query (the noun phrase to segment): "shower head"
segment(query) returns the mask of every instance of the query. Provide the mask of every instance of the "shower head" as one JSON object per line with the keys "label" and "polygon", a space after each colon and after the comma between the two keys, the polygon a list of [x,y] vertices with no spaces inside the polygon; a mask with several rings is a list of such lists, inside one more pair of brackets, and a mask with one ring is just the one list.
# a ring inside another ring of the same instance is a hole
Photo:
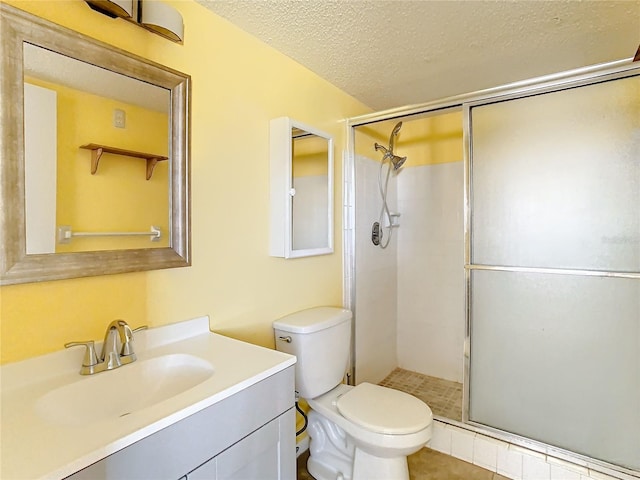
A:
{"label": "shower head", "polygon": [[382,162],[389,160],[392,165],[394,170],[396,171],[401,168],[406,161],[407,157],[401,157],[394,155],[392,151],[388,150],[383,146],[379,144],[375,143],[375,150],[382,150],[384,153],[382,160]]}
{"label": "shower head", "polygon": [[398,122],[395,126],[391,133],[389,141],[389,149],[392,153],[393,152],[395,144],[395,140],[400,131],[400,130],[402,126],[402,122]]}
{"label": "shower head", "polygon": [[382,162],[384,163],[385,160],[389,160],[395,171],[399,170],[403,165],[408,157],[400,157],[395,155],[393,151],[396,137],[399,133],[402,126],[402,122],[398,122],[395,126],[391,133],[389,143],[389,147],[388,149],[381,145],[377,143],[374,144],[376,151],[382,151],[384,155],[383,154]]}
{"label": "shower head", "polygon": [[400,157],[395,155],[391,155],[390,158],[391,163],[393,166],[394,170],[399,170],[405,162],[407,158],[406,156],[404,157]]}

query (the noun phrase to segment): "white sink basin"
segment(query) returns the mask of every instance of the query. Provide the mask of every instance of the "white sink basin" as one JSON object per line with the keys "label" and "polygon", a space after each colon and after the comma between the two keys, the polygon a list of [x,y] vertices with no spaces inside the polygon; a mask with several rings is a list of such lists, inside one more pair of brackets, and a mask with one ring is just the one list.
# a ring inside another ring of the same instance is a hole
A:
{"label": "white sink basin", "polygon": [[76,382],[59,387],[47,393],[38,399],[35,405],[36,413],[46,421],[67,426],[84,425],[107,419],[122,417],[165,400],[186,391],[210,378],[214,372],[214,368],[208,361],[192,355],[176,353],[140,360],[113,370],[81,378]]}

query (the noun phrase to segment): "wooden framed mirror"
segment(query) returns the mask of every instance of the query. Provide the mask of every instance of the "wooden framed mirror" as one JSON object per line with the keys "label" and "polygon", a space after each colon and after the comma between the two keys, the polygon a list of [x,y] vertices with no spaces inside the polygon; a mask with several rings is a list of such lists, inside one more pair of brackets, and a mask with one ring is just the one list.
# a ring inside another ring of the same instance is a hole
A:
{"label": "wooden framed mirror", "polygon": [[[186,266],[190,266],[190,76],[98,41],[5,4],[0,4],[0,37],[2,44],[2,79],[0,87],[0,234],[2,249],[0,260],[0,284],[4,285]],[[26,158],[33,156],[31,145],[44,146],[47,141],[34,135],[33,122],[50,132],[52,121],[58,126],[49,135],[53,140],[53,160],[45,167],[44,154],[35,154],[35,164]],[[32,86],[54,92],[53,114],[46,121],[44,107],[39,103],[33,108],[31,97]],[[143,110],[160,118],[158,132],[139,131],[127,137],[137,123],[152,124],[150,120],[138,121]],[[38,203],[50,209],[42,236],[45,247],[32,237],[39,214]],[[89,97],[108,106],[108,118],[86,120],[82,112],[97,113],[94,104],[87,105],[79,101]],[[138,146],[134,143],[154,136],[165,139],[155,147]],[[94,89],[69,83],[83,77],[85,69],[95,76],[87,81]],[[32,192],[40,193],[48,188],[53,189],[52,200],[33,200]],[[161,108],[134,104],[137,100],[152,101],[157,95]],[[145,224],[133,227],[115,223],[129,217]],[[73,110],[63,110],[63,97],[72,98]],[[76,231],[89,230],[87,237],[114,237],[100,240],[83,238]],[[116,176],[123,174],[134,179],[129,186]],[[95,126],[93,130],[80,128],[76,123]],[[157,206],[153,219],[143,217]],[[122,91],[127,95],[107,94],[107,90]],[[122,128],[109,137],[107,130]],[[142,235],[142,240],[123,239]],[[74,236],[73,246],[65,245]],[[104,196],[102,204],[93,200]],[[63,171],[63,165],[76,173]],[[131,112],[129,126],[126,114]],[[100,223],[87,226],[92,220]]]}

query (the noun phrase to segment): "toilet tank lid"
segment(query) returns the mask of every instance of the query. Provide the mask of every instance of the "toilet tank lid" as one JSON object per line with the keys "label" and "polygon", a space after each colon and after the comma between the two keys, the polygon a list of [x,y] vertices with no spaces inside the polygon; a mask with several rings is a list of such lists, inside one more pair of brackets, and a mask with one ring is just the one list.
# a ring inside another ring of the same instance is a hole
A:
{"label": "toilet tank lid", "polygon": [[273,328],[286,332],[306,334],[326,329],[344,322],[349,321],[352,317],[352,311],[336,307],[315,307],[291,314],[281,318],[273,322]]}

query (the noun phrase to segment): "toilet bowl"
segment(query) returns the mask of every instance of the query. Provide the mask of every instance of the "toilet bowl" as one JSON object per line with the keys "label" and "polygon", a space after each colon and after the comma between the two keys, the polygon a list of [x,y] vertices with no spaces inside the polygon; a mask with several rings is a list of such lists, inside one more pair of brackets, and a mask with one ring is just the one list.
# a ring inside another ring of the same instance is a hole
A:
{"label": "toilet bowl", "polygon": [[311,454],[307,465],[310,473],[318,480],[342,478],[346,480],[375,479],[409,479],[406,457],[428,444],[432,434],[432,412],[425,403],[405,393],[368,383],[363,383],[355,387],[342,384],[325,394],[307,401],[311,409],[308,430],[311,441]]}
{"label": "toilet bowl", "polygon": [[310,405],[307,430],[310,438],[308,470],[316,480],[408,480],[409,476],[406,457],[426,445],[431,438],[433,415],[428,406],[420,400],[406,393],[367,383],[351,386],[342,383],[349,360],[352,313],[348,310],[332,307],[317,307],[292,314],[273,322],[276,349],[296,356],[295,377],[296,392]]}

